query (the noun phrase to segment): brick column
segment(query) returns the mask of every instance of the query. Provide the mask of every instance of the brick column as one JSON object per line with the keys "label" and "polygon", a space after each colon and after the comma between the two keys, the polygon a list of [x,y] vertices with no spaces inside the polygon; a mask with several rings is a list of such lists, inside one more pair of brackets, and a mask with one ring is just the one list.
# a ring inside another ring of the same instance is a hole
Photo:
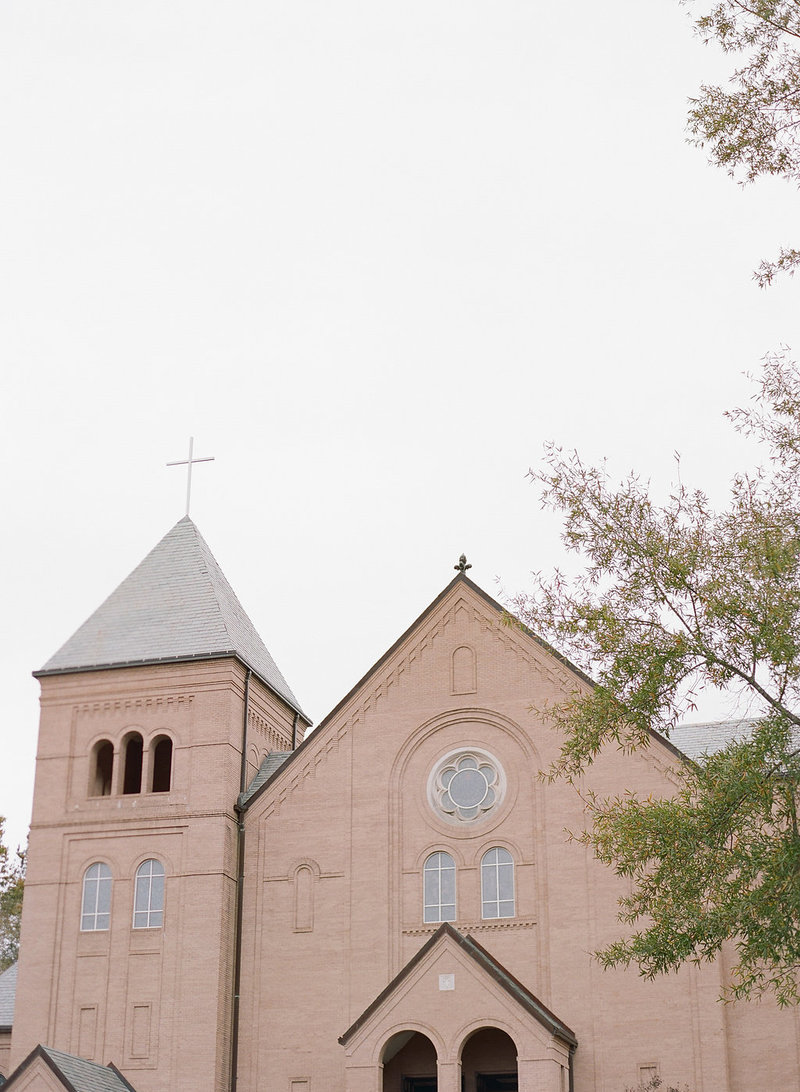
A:
{"label": "brick column", "polygon": [[437,1092],[461,1092],[461,1065],[460,1061],[444,1063],[438,1060],[437,1065]]}
{"label": "brick column", "polygon": [[562,1092],[561,1065],[552,1059],[542,1059],[530,1060],[518,1059],[518,1084],[519,1092]]}

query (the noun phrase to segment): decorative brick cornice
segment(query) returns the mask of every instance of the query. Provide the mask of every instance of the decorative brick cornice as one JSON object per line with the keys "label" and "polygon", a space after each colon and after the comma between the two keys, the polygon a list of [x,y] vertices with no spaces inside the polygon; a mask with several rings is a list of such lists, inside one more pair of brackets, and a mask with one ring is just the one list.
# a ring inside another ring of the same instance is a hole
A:
{"label": "decorative brick cornice", "polygon": [[268,744],[270,750],[284,750],[287,744],[291,745],[291,734],[288,730],[283,732],[252,708],[248,712],[248,731],[252,730],[263,738]]}
{"label": "decorative brick cornice", "polygon": [[73,706],[75,714],[91,714],[128,713],[132,711],[148,713],[178,712],[189,706],[194,700],[194,694],[177,694],[146,697],[134,697],[121,699],[81,703]]}
{"label": "decorative brick cornice", "polygon": [[[470,934],[480,931],[514,931],[531,929],[537,925],[537,921],[530,919],[521,920],[515,919],[482,921],[458,924],[458,930],[464,934]],[[401,929],[404,936],[422,936],[433,935],[440,927],[440,923],[417,927]]]}

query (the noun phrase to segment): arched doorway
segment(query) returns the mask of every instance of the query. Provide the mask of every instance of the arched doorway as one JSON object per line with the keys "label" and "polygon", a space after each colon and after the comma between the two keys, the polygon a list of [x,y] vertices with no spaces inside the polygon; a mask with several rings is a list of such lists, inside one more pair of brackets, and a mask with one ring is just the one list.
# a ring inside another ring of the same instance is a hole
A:
{"label": "arched doorway", "polygon": [[437,1092],[437,1064],[436,1049],[432,1041],[422,1033],[408,1030],[395,1033],[389,1038],[384,1047],[382,1056],[383,1066],[383,1092]]}
{"label": "arched doorway", "polygon": [[517,1049],[515,1043],[507,1033],[497,1028],[487,1027],[478,1030],[471,1035],[462,1048],[461,1063],[463,1092],[517,1092],[518,1086],[517,1063]]}

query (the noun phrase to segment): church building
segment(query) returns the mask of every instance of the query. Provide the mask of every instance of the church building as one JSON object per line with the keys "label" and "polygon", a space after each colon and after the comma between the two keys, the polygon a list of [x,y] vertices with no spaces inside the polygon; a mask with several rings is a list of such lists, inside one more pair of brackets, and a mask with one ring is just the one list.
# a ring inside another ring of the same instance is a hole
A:
{"label": "church building", "polygon": [[[181,520],[40,671],[41,716],[19,963],[0,977],[0,1067],[8,1092],[616,1092],[643,1086],[656,1077],[684,1092],[743,1092],[800,1087],[800,1019],[770,1002],[720,1004],[728,973],[726,958],[648,982],[631,969],[603,970],[591,954],[621,934],[616,915],[623,882],[566,834],[585,822],[576,788],[538,779],[558,754],[560,740],[541,710],[592,681],[524,627],[506,624],[502,607],[460,571],[315,730],[189,516]],[[674,792],[676,768],[709,745],[708,733],[678,729],[670,742],[654,734],[650,749],[630,756],[609,749],[591,767],[583,786],[600,794]]]}

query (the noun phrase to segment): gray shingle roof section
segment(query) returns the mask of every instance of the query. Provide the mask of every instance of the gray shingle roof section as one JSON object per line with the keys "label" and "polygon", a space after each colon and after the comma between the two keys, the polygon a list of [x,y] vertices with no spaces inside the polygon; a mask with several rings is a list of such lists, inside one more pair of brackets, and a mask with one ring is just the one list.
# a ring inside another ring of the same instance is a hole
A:
{"label": "gray shingle roof section", "polygon": [[35,675],[39,677],[50,674],[166,661],[176,662],[189,659],[235,655],[306,720],[300,706],[195,525],[188,516],[180,520],[111,595]]}
{"label": "gray shingle roof section", "polygon": [[[713,755],[733,743],[745,742],[751,738],[759,723],[758,719],[739,719],[684,725],[680,725],[673,729],[668,740],[685,755],[694,760],[698,760],[707,755]],[[800,746],[800,729],[793,729],[792,737],[796,745]]]}
{"label": "gray shingle roof section", "polygon": [[757,721],[752,719],[707,722],[675,726],[669,736],[669,741],[685,755],[695,760],[707,755],[716,753],[732,743],[746,741],[751,737]]}
{"label": "gray shingle roof section", "polygon": [[0,1028],[9,1028],[13,1026],[17,977],[17,963],[15,962],[0,974]]}
{"label": "gray shingle roof section", "polygon": [[274,751],[268,754],[263,761],[246,792],[240,795],[238,803],[240,807],[245,805],[250,798],[280,767],[294,752]]}
{"label": "gray shingle roof section", "polygon": [[105,1066],[47,1047],[41,1047],[42,1053],[48,1057],[55,1067],[78,1092],[129,1092],[131,1087],[114,1068]]}

